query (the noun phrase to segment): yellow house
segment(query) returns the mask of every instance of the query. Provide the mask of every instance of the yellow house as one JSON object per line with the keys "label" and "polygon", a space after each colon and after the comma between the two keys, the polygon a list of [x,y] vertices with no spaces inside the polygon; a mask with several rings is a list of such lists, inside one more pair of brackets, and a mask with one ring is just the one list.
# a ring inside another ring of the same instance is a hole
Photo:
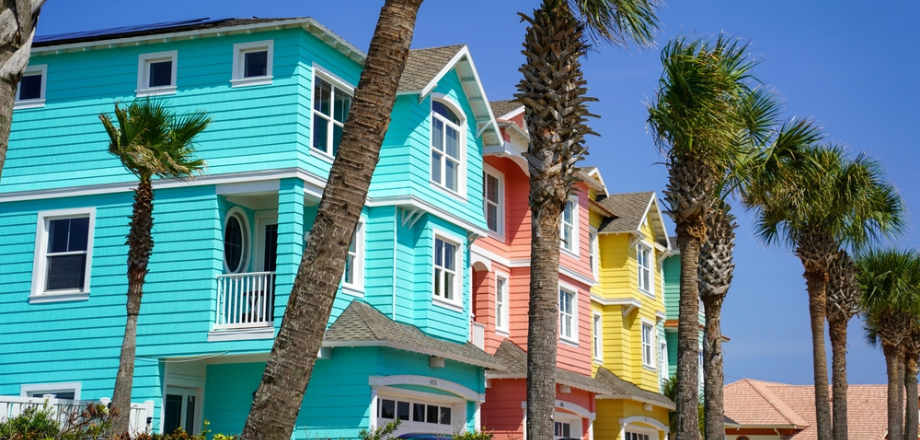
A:
{"label": "yellow house", "polygon": [[596,439],[639,440],[664,439],[668,431],[668,414],[675,404],[660,394],[662,383],[668,376],[667,348],[663,325],[666,317],[663,290],[662,262],[672,251],[655,192],[642,192],[591,197],[590,211],[592,263],[597,283],[591,290],[592,330],[594,357],[593,367],[595,378],[615,388],[614,382],[627,389],[623,397],[596,400],[597,417],[594,428]]}

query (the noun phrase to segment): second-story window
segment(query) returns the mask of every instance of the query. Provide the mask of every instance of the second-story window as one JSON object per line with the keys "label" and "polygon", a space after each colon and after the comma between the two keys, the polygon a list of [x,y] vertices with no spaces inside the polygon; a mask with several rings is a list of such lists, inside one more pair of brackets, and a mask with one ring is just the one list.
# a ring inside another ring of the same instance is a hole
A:
{"label": "second-story window", "polygon": [[431,181],[438,185],[456,193],[461,193],[460,183],[463,163],[462,159],[463,141],[462,120],[457,114],[441,101],[433,100],[432,105],[431,158]]}
{"label": "second-story window", "polygon": [[559,322],[560,336],[562,339],[577,343],[577,302],[576,291],[565,288],[560,288],[559,293]]}
{"label": "second-story window", "polygon": [[641,328],[641,336],[642,358],[643,366],[654,369],[655,368],[654,357],[654,327],[649,323],[643,322]]}
{"label": "second-story window", "polygon": [[45,89],[47,68],[46,64],[37,66],[30,66],[26,69],[18,86],[14,103],[14,109],[31,108],[44,106],[45,100]]}
{"label": "second-story window", "polygon": [[436,236],[434,250],[434,289],[433,294],[436,299],[457,303],[459,303],[458,271],[459,267],[458,256],[459,245],[455,243],[448,241],[440,236]]}
{"label": "second-story window", "polygon": [[317,76],[314,83],[313,102],[313,133],[312,148],[330,156],[336,156],[342,138],[344,123],[349,113],[352,102],[352,98],[350,94],[341,88],[322,78]]}
{"label": "second-story window", "polygon": [[650,263],[651,250],[649,247],[639,244],[637,248],[638,287],[642,292],[652,293],[651,286],[651,261]]}
{"label": "second-story window", "polygon": [[602,318],[600,314],[595,313],[593,316],[593,345],[594,359],[597,361],[602,361],[603,358],[602,353]]}
{"label": "second-story window", "polygon": [[508,331],[509,312],[508,287],[508,277],[496,275],[496,330],[507,333]]}
{"label": "second-story window", "polygon": [[483,193],[484,209],[487,226],[490,231],[500,235],[503,235],[503,180],[500,174],[492,171],[485,171],[483,175]]}
{"label": "second-story window", "polygon": [[273,71],[273,40],[251,42],[234,44],[231,86],[236,87],[271,84]]}
{"label": "second-story window", "polygon": [[590,252],[589,261],[591,269],[596,280],[599,273],[599,257],[598,234],[596,229],[591,228],[589,232],[589,240]]}
{"label": "second-story window", "polygon": [[578,203],[577,198],[572,197],[567,201],[561,218],[560,229],[561,248],[570,252],[577,254],[578,250],[577,239],[577,235],[578,231],[577,227],[578,221]]}
{"label": "second-story window", "polygon": [[240,273],[245,272],[248,264],[249,252],[249,232],[248,221],[244,212],[238,208],[232,208],[226,219],[224,229],[224,258],[225,268],[228,273]]}
{"label": "second-story window", "polygon": [[347,255],[345,268],[342,281],[345,287],[360,290],[364,288],[364,247],[365,235],[364,231],[365,225],[363,222],[359,222],[357,226]]}
{"label": "second-story window", "polygon": [[174,94],[176,91],[177,61],[177,50],[139,55],[137,95],[139,97]]}

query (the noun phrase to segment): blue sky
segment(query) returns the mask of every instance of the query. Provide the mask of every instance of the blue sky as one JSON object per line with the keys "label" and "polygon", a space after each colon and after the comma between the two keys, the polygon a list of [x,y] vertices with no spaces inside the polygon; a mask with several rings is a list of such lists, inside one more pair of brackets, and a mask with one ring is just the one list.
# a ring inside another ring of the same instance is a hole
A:
{"label": "blue sky", "polygon": [[[590,155],[585,164],[599,166],[610,192],[663,191],[667,174],[646,127],[646,104],[654,93],[661,71],[659,48],[676,35],[712,35],[723,31],[751,43],[751,53],[762,62],[755,72],[764,83],[774,87],[786,103],[787,116],[814,117],[824,129],[828,139],[849,145],[851,153],[862,151],[879,160],[902,195],[909,213],[920,209],[916,178],[920,152],[916,129],[920,122],[920,87],[914,77],[920,69],[920,2],[891,2],[876,8],[863,2],[780,0],[761,2],[729,0],[673,1],[660,11],[661,25],[657,47],[643,51],[598,45],[583,64],[591,95],[601,100],[590,108],[602,117],[590,124],[602,136],[589,140]],[[800,384],[812,383],[810,334],[802,266],[789,249],[765,246],[752,235],[750,215],[741,213],[739,220],[735,281],[723,309],[723,333],[732,339],[724,346],[726,382],[749,378]],[[309,15],[365,51],[376,23],[382,0],[278,0],[255,2],[248,0],[160,0],[154,2],[120,2],[115,8],[110,0],[48,0],[36,32],[42,35],[193,18],[295,17]],[[488,97],[493,100],[510,99],[521,76],[517,70],[524,58],[520,53],[524,29],[517,12],[531,12],[538,0],[428,0],[421,8],[412,47],[421,48],[462,43],[468,44]],[[861,322],[850,324],[849,383],[886,383],[882,352],[865,344]],[[920,248],[920,234],[915,230],[916,217],[908,216],[910,226],[894,245],[900,247]]]}

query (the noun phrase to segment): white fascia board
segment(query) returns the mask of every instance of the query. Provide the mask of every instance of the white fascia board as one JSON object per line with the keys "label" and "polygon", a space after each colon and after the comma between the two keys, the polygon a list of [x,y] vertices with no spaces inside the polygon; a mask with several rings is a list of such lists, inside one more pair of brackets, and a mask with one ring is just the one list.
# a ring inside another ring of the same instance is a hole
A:
{"label": "white fascia board", "polygon": [[509,120],[525,112],[525,108],[522,103],[518,108],[502,115],[495,116],[497,120]]}
{"label": "white fascia board", "polygon": [[393,197],[373,198],[368,197],[365,204],[368,208],[383,206],[410,206],[426,211],[465,229],[469,232],[479,236],[487,236],[489,231],[464,220],[458,217],[447,210],[414,196],[391,196]]}

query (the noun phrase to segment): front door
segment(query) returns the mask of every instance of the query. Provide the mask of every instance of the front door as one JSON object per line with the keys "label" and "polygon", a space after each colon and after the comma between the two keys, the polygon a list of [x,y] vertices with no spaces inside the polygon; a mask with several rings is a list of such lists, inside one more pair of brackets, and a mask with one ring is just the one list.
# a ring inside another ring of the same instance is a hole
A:
{"label": "front door", "polygon": [[197,398],[197,389],[189,388],[172,387],[168,387],[164,402],[164,413],[163,434],[173,433],[176,429],[180,427],[186,432],[190,434],[196,434],[198,430],[196,424]]}

